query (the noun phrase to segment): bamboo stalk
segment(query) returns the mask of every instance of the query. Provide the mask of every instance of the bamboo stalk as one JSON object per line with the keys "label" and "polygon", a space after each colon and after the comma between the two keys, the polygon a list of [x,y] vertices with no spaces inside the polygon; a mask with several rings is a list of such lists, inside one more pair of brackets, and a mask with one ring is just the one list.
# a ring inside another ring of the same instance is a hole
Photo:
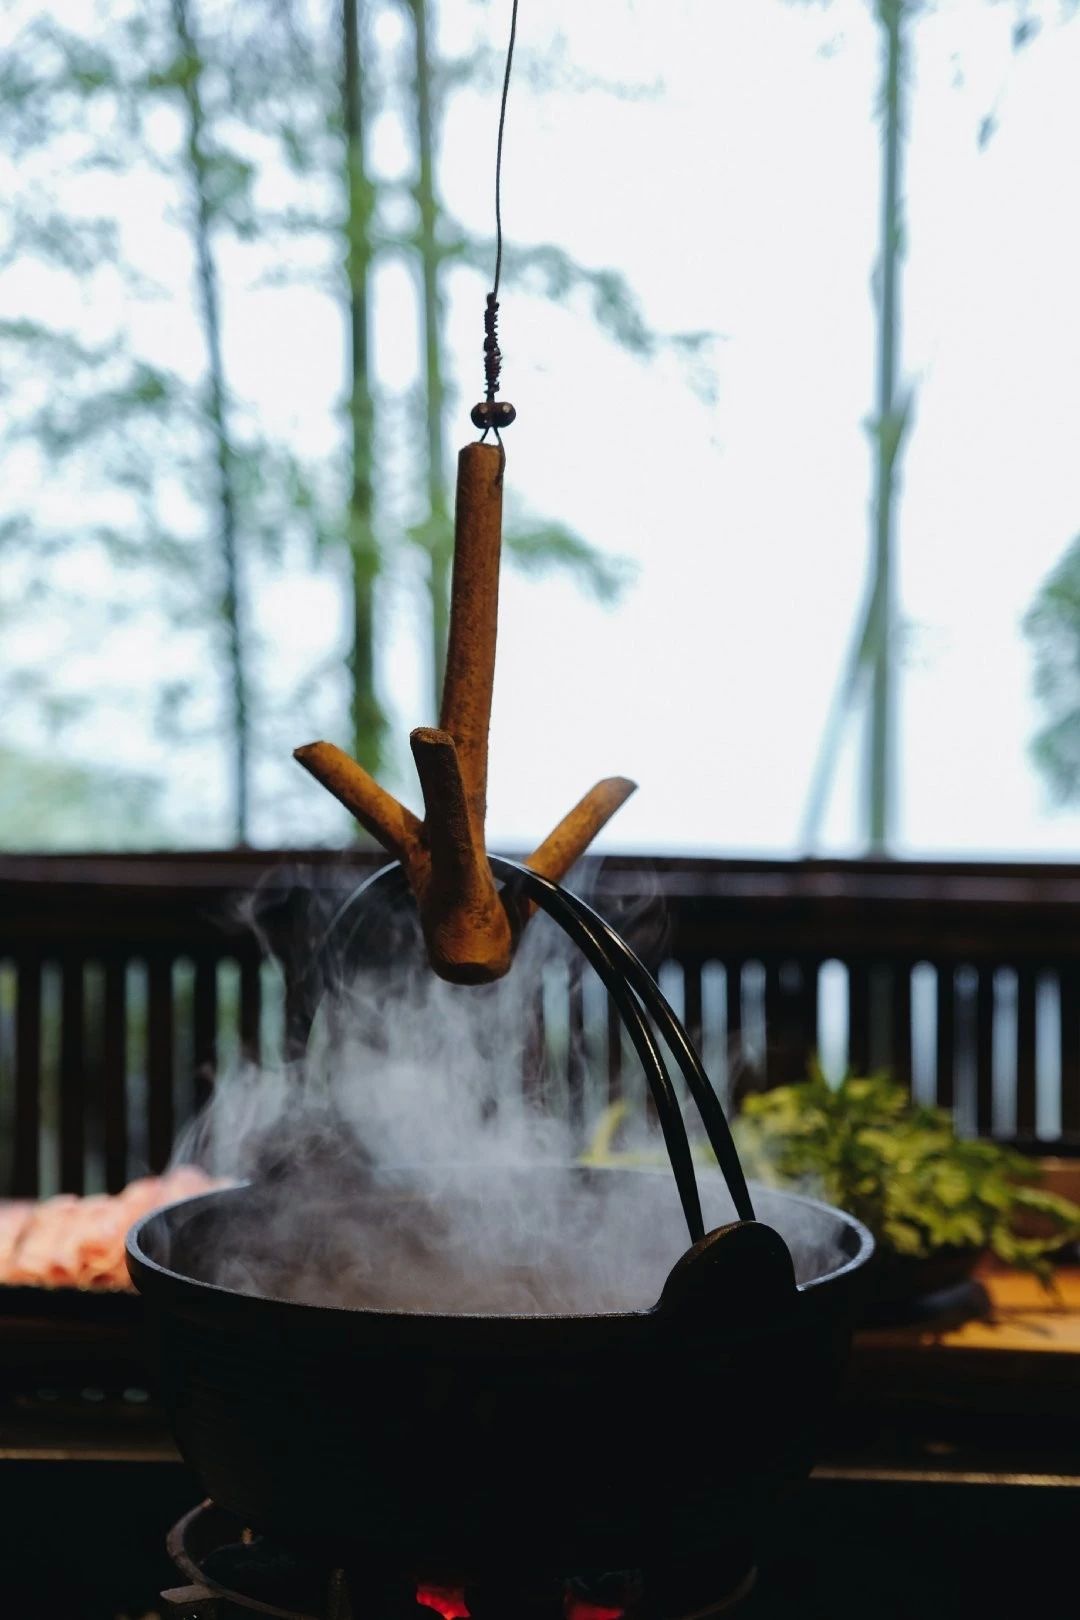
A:
{"label": "bamboo stalk", "polygon": [[407,0],[414,26],[413,130],[417,161],[414,194],[417,211],[416,251],[420,278],[420,310],[423,366],[429,547],[429,587],[433,711],[440,710],[440,678],[447,654],[450,556],[445,537],[446,506],[444,424],[446,395],[442,335],[445,323],[444,271],[445,259],[439,239],[439,222],[442,211],[436,189],[437,98],[434,92],[427,0]]}
{"label": "bamboo stalk", "polygon": [[367,174],[365,141],[367,118],[362,0],[341,0],[341,111],[344,142],[344,188],[346,200],[349,367],[348,389],[349,449],[348,549],[351,579],[352,645],[347,659],[351,690],[352,749],[355,759],[372,772],[380,767],[387,720],[376,690],[375,653],[375,591],[381,564],[375,528],[373,448],[374,415],[370,355],[373,190]]}
{"label": "bamboo stalk", "polygon": [[235,453],[222,337],[221,276],[213,253],[211,195],[213,183],[203,91],[204,62],[187,0],[172,0],[171,9],[176,46],[188,68],[182,82],[187,124],[183,149],[187,178],[194,206],[190,214],[201,322],[207,353],[206,414],[214,449],[222,576],[221,600],[227,640],[234,804],[233,809],[234,839],[239,846],[247,843],[249,826],[251,727],[251,688],[247,626],[242,573],[241,540]]}

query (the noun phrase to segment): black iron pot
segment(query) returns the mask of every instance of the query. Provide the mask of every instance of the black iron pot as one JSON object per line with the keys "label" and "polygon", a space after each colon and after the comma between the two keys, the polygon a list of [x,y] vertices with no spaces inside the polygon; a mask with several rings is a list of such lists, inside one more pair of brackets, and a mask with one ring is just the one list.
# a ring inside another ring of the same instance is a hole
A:
{"label": "black iron pot", "polygon": [[[213,1499],[262,1531],[325,1544],[343,1561],[466,1574],[496,1568],[565,1571],[672,1561],[750,1536],[780,1487],[810,1471],[816,1432],[845,1362],[859,1270],[873,1247],[865,1228],[837,1211],[789,1195],[759,1193],[762,1215],[793,1232],[804,1211],[836,1247],[837,1263],[823,1275],[796,1284],[787,1248],[767,1226],[741,1222],[712,1233],[677,1262],[654,1308],[634,1313],[569,1317],[426,1316],[321,1307],[227,1291],[198,1280],[204,1258],[238,1227],[250,1234],[264,1191],[247,1188],[213,1193],[147,1216],[129,1236],[130,1267],[156,1334],[162,1389],[181,1450]],[[608,1176],[631,1180],[642,1221],[663,1224],[673,1198],[669,1176],[623,1170],[551,1172],[553,1179]]]}
{"label": "black iron pot", "polygon": [[[510,1230],[512,1210],[573,1199],[623,1199],[625,1217],[613,1231],[647,1236],[640,1309],[522,1315],[427,1314],[384,1308],[339,1308],[271,1295],[264,1282],[280,1233],[281,1188],[262,1183],[208,1194],[149,1215],[128,1236],[129,1266],[155,1332],[162,1390],[182,1452],[216,1502],[261,1531],[314,1545],[339,1563],[463,1578],[500,1571],[561,1574],[674,1563],[719,1551],[735,1564],[778,1491],[810,1470],[817,1431],[846,1359],[861,1272],[874,1247],[869,1233],[854,1218],[809,1199],[747,1187],[722,1111],[695,1051],[655,983],[623,941],[581,901],[508,861],[491,858],[496,874],[551,914],[592,964],[613,998],[645,1070],[674,1172],[552,1168],[506,1171],[496,1187],[489,1167],[459,1176],[439,1203],[482,1195],[494,1231]],[[327,1186],[320,1220],[307,1210],[304,1230],[326,1232],[319,1263],[329,1278],[387,1215],[393,1188],[370,1187],[359,1164],[354,1181]],[[720,1168],[698,1174],[657,1032],[681,1069]],[[208,1281],[223,1254],[251,1263],[240,1291]],[[401,874],[387,868],[362,890],[401,890]],[[339,919],[338,935],[354,930],[355,899]]]}

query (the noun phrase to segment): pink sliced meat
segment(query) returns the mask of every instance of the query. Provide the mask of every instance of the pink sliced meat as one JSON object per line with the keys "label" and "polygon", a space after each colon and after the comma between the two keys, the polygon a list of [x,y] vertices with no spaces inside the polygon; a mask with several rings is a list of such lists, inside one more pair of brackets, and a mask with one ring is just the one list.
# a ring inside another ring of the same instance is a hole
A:
{"label": "pink sliced meat", "polygon": [[4,1201],[0,1206],[0,1283],[6,1282],[16,1248],[32,1212],[37,1207],[29,1201]]}
{"label": "pink sliced meat", "polygon": [[162,1180],[158,1177],[146,1177],[130,1183],[115,1197],[129,1226],[162,1203],[161,1191]]}
{"label": "pink sliced meat", "polygon": [[124,1249],[126,1234],[135,1221],[158,1207],[208,1190],[220,1184],[193,1166],[180,1166],[163,1176],[142,1178],[129,1184],[119,1195],[58,1196],[37,1204],[0,1204],[0,1283],[8,1285],[102,1289],[130,1289]]}
{"label": "pink sliced meat", "polygon": [[71,1195],[59,1195],[40,1204],[32,1211],[15,1247],[6,1281],[16,1286],[23,1285],[57,1286],[66,1279],[64,1256],[70,1245],[72,1222],[77,1219],[77,1211],[80,1200]]}
{"label": "pink sliced meat", "polygon": [[83,1210],[77,1233],[76,1287],[128,1287],[126,1267],[123,1263],[124,1241],[130,1222],[120,1197],[105,1197],[100,1203],[87,1199],[82,1203],[92,1206]]}

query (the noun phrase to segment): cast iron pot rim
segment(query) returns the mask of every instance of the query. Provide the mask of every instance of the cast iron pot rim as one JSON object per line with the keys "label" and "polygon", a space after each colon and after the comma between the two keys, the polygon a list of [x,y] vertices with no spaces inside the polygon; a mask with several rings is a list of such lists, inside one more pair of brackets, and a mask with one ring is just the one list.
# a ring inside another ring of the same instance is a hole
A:
{"label": "cast iron pot rim", "polygon": [[[599,1312],[523,1313],[441,1313],[369,1309],[294,1300],[273,1295],[244,1293],[174,1270],[150,1257],[141,1245],[143,1229],[180,1206],[196,1208],[249,1190],[254,1183],[246,1181],[174,1201],[144,1215],[129,1230],[125,1242],[129,1274],[138,1291],[143,1274],[157,1282],[178,1284],[206,1300],[214,1297],[270,1304],[297,1312],[317,1312],[328,1317],[336,1315],[388,1324],[505,1323],[537,1324],[599,1322],[617,1323],[654,1318],[661,1313],[661,1302],[636,1310]],[[811,1294],[815,1289],[850,1277],[871,1258],[876,1245],[869,1228],[848,1212],[810,1196],[751,1182],[753,1190],[832,1216],[858,1238],[857,1251],[836,1268],[796,1285],[799,1295]],[[619,1173],[670,1179],[670,1170],[653,1167],[608,1167],[571,1165],[558,1168],[604,1174]]]}

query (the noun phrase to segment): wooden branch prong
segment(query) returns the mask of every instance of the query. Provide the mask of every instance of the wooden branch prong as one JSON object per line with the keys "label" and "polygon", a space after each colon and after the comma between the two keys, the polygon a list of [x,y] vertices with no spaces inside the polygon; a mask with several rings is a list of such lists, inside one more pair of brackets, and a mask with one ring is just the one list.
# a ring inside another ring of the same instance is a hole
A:
{"label": "wooden branch prong", "polygon": [[412,881],[424,864],[425,850],[424,827],[418,818],[376,782],[373,777],[340,748],[326,741],[317,741],[294,749],[294,758],[341,803],[385,850],[403,863]]}
{"label": "wooden branch prong", "polygon": [[637,784],[623,777],[610,777],[597,782],[560,821],[548,836],[527,859],[525,864],[540,875],[557,882],[562,880],[611,818],[635,791]]}

